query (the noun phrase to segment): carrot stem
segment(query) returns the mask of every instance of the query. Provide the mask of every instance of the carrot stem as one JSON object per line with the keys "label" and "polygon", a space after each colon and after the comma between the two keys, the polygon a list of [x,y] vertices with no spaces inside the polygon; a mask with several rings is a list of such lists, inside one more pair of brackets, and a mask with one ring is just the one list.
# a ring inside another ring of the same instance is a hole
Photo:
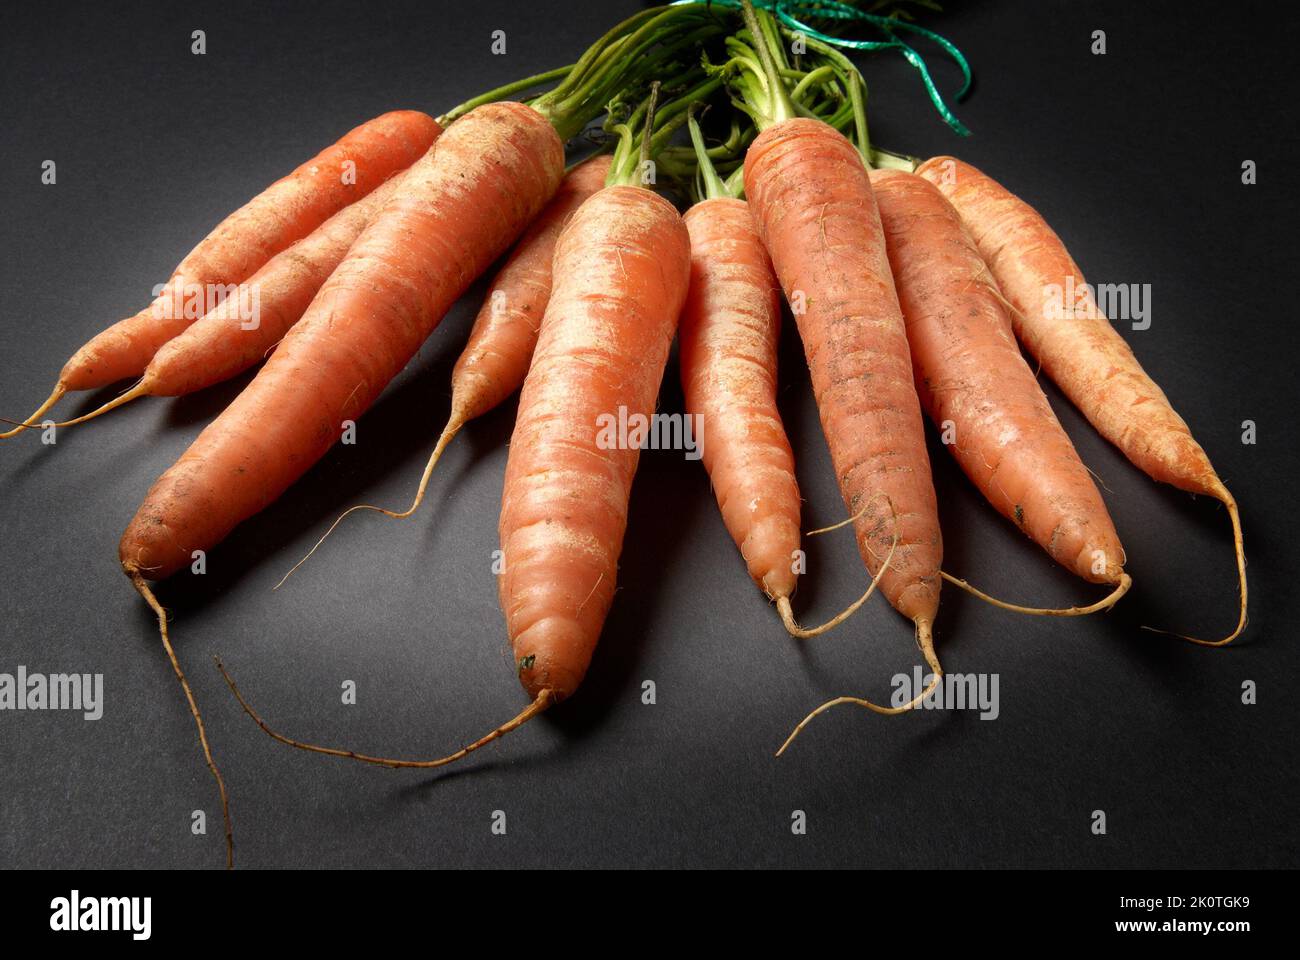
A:
{"label": "carrot stem", "polygon": [[[771,39],[761,25],[764,21],[756,12],[750,0],[743,1],[742,13],[762,65],[768,88],[767,92],[768,100],[765,118],[768,125],[792,119],[798,115],[790,96],[780,76],[771,47]],[[763,17],[770,16],[764,12]]]}
{"label": "carrot stem", "polygon": [[458,105],[437,118],[438,123],[444,127],[466,113],[481,105],[509,98],[517,94],[568,76],[576,65],[571,64],[514,81],[476,96]]}

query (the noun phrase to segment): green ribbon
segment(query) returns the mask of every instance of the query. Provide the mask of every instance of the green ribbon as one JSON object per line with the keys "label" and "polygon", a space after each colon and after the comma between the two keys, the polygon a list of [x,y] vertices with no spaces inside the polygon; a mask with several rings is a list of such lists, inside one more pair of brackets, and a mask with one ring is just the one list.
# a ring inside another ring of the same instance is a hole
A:
{"label": "green ribbon", "polygon": [[[943,36],[907,21],[867,13],[838,0],[753,0],[755,6],[768,10],[785,26],[824,43],[843,49],[869,51],[896,50],[917,70],[934,107],[948,126],[961,136],[970,136],[970,131],[950,110],[935,84],[924,59],[913,47],[897,35],[896,31],[911,32],[938,45],[959,68],[963,77],[963,85],[955,97],[960,101],[970,89],[972,74],[967,60],[957,47]],[[804,17],[863,22],[876,27],[887,37],[883,40],[854,40],[828,35],[803,22],[799,17]],[[729,8],[741,8],[740,0],[677,0],[673,5],[702,2]]]}

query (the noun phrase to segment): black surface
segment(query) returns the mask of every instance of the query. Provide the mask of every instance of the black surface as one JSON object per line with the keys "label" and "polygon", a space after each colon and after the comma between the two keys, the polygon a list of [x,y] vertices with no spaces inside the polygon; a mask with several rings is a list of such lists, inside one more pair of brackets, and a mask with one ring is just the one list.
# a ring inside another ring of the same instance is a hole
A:
{"label": "black surface", "polygon": [[[1234,649],[1202,650],[1139,631],[1140,623],[1214,634],[1235,620],[1235,584],[1223,509],[1148,481],[1048,390],[1083,459],[1100,475],[1137,587],[1112,615],[1068,622],[1015,618],[946,590],[936,635],[948,670],[1000,674],[1001,717],[935,711],[889,720],[846,708],[823,716],[779,762],[770,754],[805,710],[841,692],[888,696],[888,678],[916,662],[910,627],[878,598],[838,633],[804,645],[791,642],[746,575],[699,466],[671,453],[646,453],[637,480],[616,602],[581,694],[528,728],[444,773],[396,773],[304,755],[272,743],[241,714],[208,659],[216,651],[272,722],[297,735],[397,755],[438,755],[520,708],[489,565],[514,402],[467,428],[445,457],[423,514],[411,524],[353,521],[282,591],[270,589],[340,509],[359,500],[404,504],[447,408],[448,374],[478,302],[467,296],[362,423],[357,445],[337,448],[285,498],[211,554],[206,578],[179,577],[161,592],[229,785],[240,866],[849,865],[1296,866],[1295,554],[1295,328],[1292,305],[1297,142],[1283,36],[1297,25],[1285,5],[1259,4],[1207,22],[1179,4],[959,3],[935,24],[971,57],[978,87],[957,112],[976,134],[960,142],[934,116],[914,75],[900,60],[865,60],[875,140],[918,155],[957,151],[1039,206],[1093,281],[1152,284],[1152,328],[1124,334],[1200,439],[1243,507],[1252,581],[1251,627]],[[95,331],[146,303],[149,289],[223,215],[356,122],[397,106],[439,111],[483,88],[570,58],[629,5],[479,3],[47,5],[0,12],[0,415],[23,416],[46,394],[65,356]],[[103,672],[108,704],[100,722],[65,713],[0,713],[0,856],[6,866],[221,866],[216,794],[147,611],[117,569],[116,541],[150,484],[235,393],[242,381],[178,401],[144,401],[43,447],[31,436],[0,446],[0,670]],[[991,511],[937,444],[932,449],[949,569],[1011,599],[1059,605],[1096,596]],[[811,528],[842,514],[793,328],[786,329],[781,392]],[[810,568],[795,606],[808,622],[822,619],[860,591],[864,572],[848,535],[809,541]],[[490,30],[507,30],[508,56],[489,55]],[[190,835],[192,810],[208,811],[209,835]],[[674,367],[661,409],[681,409]],[[342,681],[357,681],[359,705],[339,705]],[[1108,55],[1089,54],[1092,30],[1107,31]],[[1106,810],[1108,836],[1090,834],[1090,812]],[[1258,162],[1259,184],[1240,184],[1242,160]],[[207,30],[207,56],[189,53],[194,28]],[[39,183],[44,159],[58,161],[58,185]],[[808,835],[791,835],[793,809],[807,811]],[[1258,706],[1240,704],[1243,681],[1258,684]],[[492,811],[507,812],[508,835],[490,833]],[[642,681],[657,683],[658,705],[641,705]],[[1258,424],[1258,444],[1240,443],[1244,419]],[[83,413],[111,392],[64,404]],[[940,87],[953,90],[955,70],[937,65]]]}

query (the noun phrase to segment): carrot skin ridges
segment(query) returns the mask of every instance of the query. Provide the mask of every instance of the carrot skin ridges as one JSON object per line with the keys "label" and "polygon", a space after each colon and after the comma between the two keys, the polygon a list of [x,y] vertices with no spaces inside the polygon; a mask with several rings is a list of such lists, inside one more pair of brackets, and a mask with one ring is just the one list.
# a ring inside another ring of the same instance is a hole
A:
{"label": "carrot skin ridges", "polygon": [[191,563],[191,551],[212,548],[239,523],[269,505],[333,445],[346,421],[355,421],[404,367],[447,310],[539,212],[557,188],[563,174],[563,145],[542,115],[519,103],[498,103],[480,107],[458,120],[411,170],[250,385],[155,484],[122,538],[120,556],[124,567],[157,581]]}
{"label": "carrot skin ridges", "polygon": [[497,406],[523,384],[552,287],[552,263],[555,247],[564,226],[583,202],[603,187],[612,158],[602,154],[583,163],[566,175],[552,201],[531,225],[491,283],[463,351],[452,372],[454,419],[463,422],[474,418]]}
{"label": "carrot skin ridges", "polygon": [[932,622],[938,608],[942,543],[919,402],[915,389],[905,329],[887,259],[884,236],[866,168],[851,142],[820,121],[801,118],[778,123],[763,131],[750,147],[745,162],[745,185],[750,207],[796,319],[803,343],[819,412],[844,501],[855,522],[859,551],[872,574],[879,569],[893,542],[894,527],[890,503],[898,518],[898,545],[880,586],[892,605],[911,620]]}
{"label": "carrot skin ridges", "polygon": [[870,173],[886,237],[887,249],[907,329],[917,388],[923,406],[937,425],[951,423],[954,436],[948,447],[989,502],[1063,565],[1088,581],[1117,583],[1125,556],[1101,495],[1021,353],[1000,293],[954,208],[928,180],[906,172],[882,170]]}
{"label": "carrot skin ridges", "polygon": [[206,299],[207,287],[242,283],[273,256],[313,231],[329,217],[361,198],[424,154],[442,130],[435,120],[417,111],[393,111],[362,124],[228,216],[182,260],[152,305],[104,330],[75,353],[60,373],[60,382],[70,391],[95,389],[124,379],[138,377],[161,346],[185,330],[197,318],[186,308],[200,289]]}
{"label": "carrot skin ridges", "polygon": [[[1227,492],[1183,419],[1173,409],[1161,388],[1146,374],[1130,348],[1086,291],[1084,277],[1059,238],[1036,210],[971,165],[950,157],[935,157],[920,166],[916,172],[936,185],[962,216],[1001,291],[1014,306],[1013,322],[1018,336],[1045,371],[1104,437],[1121,449],[1132,462],[1155,479],[1191,492],[1221,497]],[[1060,317],[1049,316],[1046,300],[1051,289],[1062,290],[1069,284],[1085,301],[1051,304],[1065,307]]]}
{"label": "carrot skin ridges", "polygon": [[684,217],[691,238],[691,282],[680,325],[679,355],[686,414],[702,418],[701,451],[726,527],[739,548],[753,581],[771,599],[791,596],[795,590],[794,555],[800,544],[800,502],[793,455],[776,403],[777,354],[780,329],[780,288],[745,201],[716,197],[693,206]]}
{"label": "carrot skin ridges", "polygon": [[690,276],[690,240],[680,214],[664,199],[639,187],[615,186],[602,189],[581,206],[561,235],[555,251],[553,288],[520,402],[506,470],[499,533],[505,561],[498,590],[521,681],[531,698],[548,689],[560,700],[574,693],[584,676],[616,588],[618,562],[639,450],[602,441],[601,424],[624,407],[628,418],[652,414]]}
{"label": "carrot skin ridges", "polygon": [[159,349],[143,375],[151,396],[183,396],[231,378],[263,361],[305,312],[318,291],[350,249],[353,243],[401,183],[401,172],[363,198],[341,210],[306,237],[275,256],[244,282],[249,291],[256,290],[257,323],[251,326],[240,298],[228,298]]}

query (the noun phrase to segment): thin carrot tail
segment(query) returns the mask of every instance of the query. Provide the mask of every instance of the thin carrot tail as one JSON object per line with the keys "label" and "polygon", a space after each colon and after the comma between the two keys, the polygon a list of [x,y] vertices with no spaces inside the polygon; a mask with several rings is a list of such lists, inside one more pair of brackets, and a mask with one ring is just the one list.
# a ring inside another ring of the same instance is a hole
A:
{"label": "thin carrot tail", "polygon": [[127,391],[93,411],[80,417],[53,424],[57,428],[69,427],[92,420],[141,396],[147,395],[148,388],[143,379]]}
{"label": "thin carrot tail", "polygon": [[1057,617],[1071,617],[1088,615],[1109,610],[1131,589],[1132,579],[1127,573],[1121,573],[1118,584],[1111,593],[1101,600],[1088,606],[1063,608],[1037,608],[1018,605],[997,599],[979,590],[966,581],[941,571],[943,579],[987,603],[1004,610],[1027,615]]}
{"label": "thin carrot tail", "polygon": [[[882,565],[875,574],[863,595],[830,620],[816,627],[810,628],[801,627],[794,618],[790,598],[785,596],[777,598],[777,608],[788,634],[800,639],[808,639],[821,635],[839,625],[861,607],[871,596],[890,564],[898,543],[898,518],[891,499],[882,494],[890,508],[894,530],[890,549]],[[857,514],[837,524],[808,532],[810,536],[822,534],[839,528],[855,521],[869,508],[877,497],[873,497]]]}
{"label": "thin carrot tail", "polygon": [[1218,640],[1207,640],[1184,635],[1171,631],[1145,626],[1142,629],[1158,634],[1175,637],[1194,644],[1210,647],[1221,647],[1230,644],[1243,632],[1248,622],[1247,607],[1248,593],[1244,544],[1239,509],[1234,497],[1220,484],[1214,495],[1227,507],[1233,528],[1233,535],[1239,579],[1239,592],[1240,604],[1239,619],[1235,629],[1227,636]]}
{"label": "thin carrot tail", "polygon": [[432,760],[407,760],[378,757],[347,750],[310,744],[290,738],[273,730],[246,700],[219,658],[214,656],[216,665],[241,707],[263,732],[280,743],[302,750],[395,769],[432,769],[453,763],[497,739],[511,732],[543,712],[555,702],[554,691],[544,688],[531,703],[512,719],[474,742],[447,756]]}
{"label": "thin carrot tail", "polygon": [[358,511],[374,511],[393,519],[405,519],[411,517],[421,504],[426,494],[430,478],[445,449],[464,424],[464,419],[454,415],[444,429],[427,462],[417,489],[416,495],[412,503],[406,510],[399,512],[369,504],[356,505],[343,512],[334,522],[306,555],[293,566],[272,589],[277,591],[302,566],[311,558],[347,516]]}
{"label": "thin carrot tail", "polygon": [[[18,423],[15,429],[0,434],[0,440],[10,438],[39,423],[41,417],[51,409],[66,393],[66,388],[63,383],[59,381],[54,388],[51,394],[41,406],[22,422]],[[0,422],[15,423],[15,421],[0,418]]]}
{"label": "thin carrot tail", "polygon": [[917,708],[938,686],[942,680],[943,672],[934,649],[933,638],[929,621],[919,618],[916,622],[917,642],[924,658],[932,671],[931,678],[922,691],[905,704],[897,707],[886,707],[862,698],[847,696],[838,697],[824,703],[811,712],[797,725],[774,755],[780,757],[811,721],[819,715],[838,705],[851,704],[884,716],[898,715]]}
{"label": "thin carrot tail", "polygon": [[227,869],[233,869],[233,833],[226,786],[212,754],[202,717],[187,679],[179,663],[169,638],[167,614],[153,593],[147,582],[137,569],[124,565],[124,570],[137,590],[157,616],[162,643],[167,656],[183,690],[196,725],[201,746],[208,767],[216,782],[219,791],[225,831]]}

